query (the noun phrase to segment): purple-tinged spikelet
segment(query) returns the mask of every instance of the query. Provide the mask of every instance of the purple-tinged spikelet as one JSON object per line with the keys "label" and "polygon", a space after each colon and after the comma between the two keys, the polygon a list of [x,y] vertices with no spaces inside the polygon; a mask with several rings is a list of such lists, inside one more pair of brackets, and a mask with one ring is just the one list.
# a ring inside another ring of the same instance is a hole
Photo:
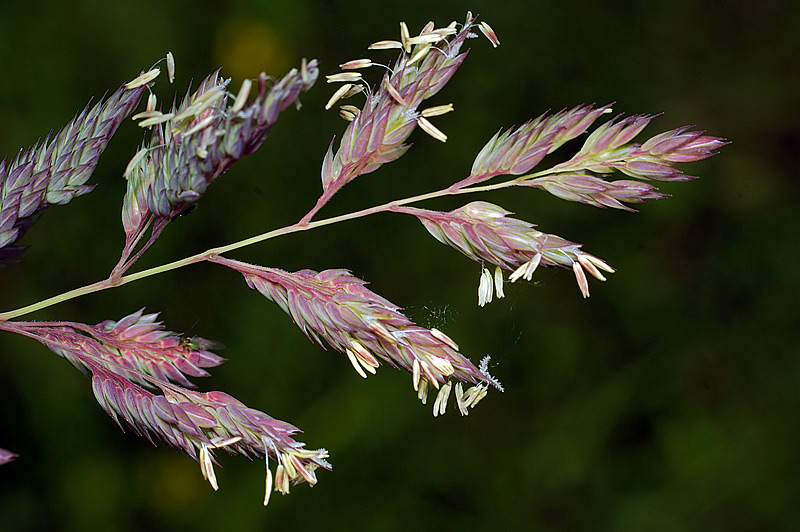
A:
{"label": "purple-tinged spikelet", "polygon": [[520,185],[540,188],[559,198],[569,201],[579,202],[602,208],[609,207],[635,212],[636,210],[622,203],[641,203],[651,200],[661,199],[670,196],[659,192],[656,186],[641,181],[625,180],[607,181],[601,178],[585,173],[559,173],[521,182]]}
{"label": "purple-tinged spikelet", "polygon": [[475,160],[469,177],[455,185],[454,188],[475,184],[503,174],[521,175],[529,171],[545,157],[568,141],[584,133],[598,117],[609,111],[611,105],[595,108],[591,104],[561,111],[551,115],[546,113],[518,128],[495,134],[481,150]]}
{"label": "purple-tinged spikelet", "polygon": [[251,265],[228,259],[216,257],[212,260],[242,273],[250,287],[257,290],[284,310],[310,339],[316,340],[323,348],[326,343],[338,351],[347,355],[356,370],[364,378],[367,372],[374,373],[382,360],[394,367],[411,372],[414,387],[424,404],[430,387],[439,389],[434,406],[434,416],[444,412],[453,381],[472,384],[468,391],[455,394],[459,409],[464,414],[482,398],[489,385],[502,389],[498,382],[487,371],[488,360],[479,368],[460,353],[456,343],[439,330],[419,327],[401,313],[399,307],[366,288],[366,282],[341,269],[326,270],[319,273],[307,269],[292,273],[281,270]]}
{"label": "purple-tinged spikelet", "polygon": [[[590,134],[577,154],[569,160],[550,169],[517,179],[513,184],[540,188],[560,198],[601,207],[610,207],[634,211],[623,203],[638,203],[666,197],[655,186],[628,180],[607,181],[602,176],[618,170],[634,178],[667,181],[684,181],[693,179],[673,167],[678,163],[696,161],[712,156],[726,141],[683,127],[655,136],[641,145],[630,142],[655,118],[647,115],[635,115],[602,124]],[[495,134],[482,149],[476,158],[469,176],[450,188],[457,189],[482,182],[499,175],[521,175],[527,173],[547,155],[587,130],[598,117],[611,111],[610,105],[597,108],[590,106],[580,106],[551,115],[546,113],[518,128]]]}
{"label": "purple-tinged spikelet", "polygon": [[[455,23],[445,28],[434,29],[429,23],[418,36],[411,37],[405,24],[401,24],[401,41],[382,41],[373,45],[372,49],[400,48],[400,56],[387,72],[378,86],[369,91],[363,109],[345,114],[350,122],[342,138],[339,149],[334,153],[332,142],[323,163],[321,174],[324,193],[318,204],[319,208],[338,190],[358,176],[372,172],[381,166],[402,156],[409,147],[405,142],[417,125],[436,139],[445,141],[447,136],[426,118],[434,115],[417,110],[424,100],[438,93],[451,78],[465,58],[467,52],[459,53],[462,45],[470,34],[474,21],[470,16],[459,32],[455,28]],[[360,75],[348,70],[345,77],[332,77],[329,81],[342,81],[351,84],[361,79]],[[343,88],[337,91],[326,107],[330,107],[340,98],[345,98],[357,93]],[[367,60],[361,59],[354,62],[343,63],[343,67],[367,65]]]}
{"label": "purple-tinged spikelet", "polygon": [[644,129],[654,117],[645,115],[634,115],[617,121],[612,120],[598,127],[587,139],[578,153],[569,160],[554,167],[548,173],[571,173],[588,171],[603,174],[618,170],[632,177],[661,181],[686,181],[694,178],[673,167],[675,164],[701,160],[715,155],[718,149],[727,144],[726,140],[706,135],[701,131],[691,131],[689,126],[675,129],[655,136],[641,144],[631,143],[632,139]]}
{"label": "purple-tinged spikelet", "polygon": [[[600,270],[611,272],[615,271],[600,259],[581,250],[581,246],[557,236],[536,230],[534,224],[506,216],[510,212],[494,204],[478,201],[449,212],[443,212],[407,207],[395,207],[394,211],[415,215],[438,241],[455,249],[476,262],[493,264],[498,268],[513,272],[508,278],[513,282],[520,278],[530,280],[537,266],[556,266],[572,269],[584,298],[590,296],[584,269],[599,280],[606,280]],[[502,297],[502,274],[496,270],[493,282],[489,271],[483,267],[479,289],[479,302],[481,306],[491,301],[493,283],[499,296]]]}
{"label": "purple-tinged spikelet", "polygon": [[[94,394],[101,407],[123,428],[125,424],[137,434],[154,442],[160,440],[198,460],[204,477],[217,490],[213,466],[213,450],[221,448],[231,454],[266,457],[268,477],[265,505],[272,490],[288,493],[290,485],[304,482],[316,484],[314,470],[318,467],[330,468],[325,449],[309,450],[292,438],[300,429],[247,406],[224,392],[198,393],[167,381],[190,385],[184,374],[200,377],[208,374],[201,367],[216,366],[225,360],[207,350],[210,343],[200,338],[186,339],[163,329],[155,314],[145,315],[140,311],[117,321],[106,321],[94,326],[68,322],[0,322],[0,329],[19,333],[38,340],[86,373],[91,374]],[[268,463],[270,458],[278,464],[274,481]]]}
{"label": "purple-tinged spikelet", "polygon": [[3,465],[13,460],[18,457],[18,455],[7,450],[0,448],[0,465]]}
{"label": "purple-tinged spikelet", "polygon": [[317,61],[303,62],[300,70],[294,69],[270,86],[266,75],[262,73],[257,81],[257,93],[249,98],[250,82],[245,85],[232,104],[228,105],[227,80],[220,80],[218,71],[205,79],[194,94],[186,96],[181,104],[163,115],[158,111],[152,111],[152,118],[142,112],[142,118],[158,120],[146,151],[129,170],[128,187],[122,214],[126,233],[130,234],[140,229],[148,213],[163,218],[172,218],[203,195],[209,184],[239,159],[256,151],[263,143],[281,111],[297,101],[298,96],[312,87],[318,76]]}
{"label": "purple-tinged spikelet", "polygon": [[37,219],[41,212],[52,205],[65,205],[74,198],[90,192],[95,185],[86,185],[109,141],[123,120],[135,109],[143,93],[147,91],[147,82],[136,82],[133,86],[123,85],[105,100],[79,113],[51,139],[49,135],[44,140],[25,151],[21,151],[12,163],[0,162],[0,264],[22,252],[24,248],[13,245]]}
{"label": "purple-tinged spikelet", "polygon": [[116,322],[108,320],[93,326],[71,322],[6,322],[2,327],[33,337],[83,371],[88,367],[89,363],[104,366],[126,378],[145,386],[151,386],[148,376],[161,381],[171,381],[183,386],[194,387],[187,377],[204,377],[209,375],[203,368],[216,367],[226,360],[211,352],[219,344],[200,338],[189,338],[164,330],[162,323],[156,321],[157,314],[144,314],[141,310]]}
{"label": "purple-tinged spikelet", "polygon": [[[217,485],[213,467],[213,450],[220,448],[231,454],[266,457],[267,463],[267,482],[265,498],[266,503],[272,490],[288,493],[290,486],[303,482],[313,486],[317,481],[314,471],[319,467],[330,469],[325,449],[309,450],[291,437],[300,430],[285,422],[277,420],[260,411],[248,407],[228,394],[218,391],[199,393],[157,381],[152,381],[164,394],[157,396],[108,369],[90,362],[88,367],[92,374],[92,385],[96,399],[103,409],[122,427],[121,419],[138,434],[153,441],[153,436],[199,461],[203,475],[216,491]],[[278,464],[273,484],[269,463],[270,458]]]}

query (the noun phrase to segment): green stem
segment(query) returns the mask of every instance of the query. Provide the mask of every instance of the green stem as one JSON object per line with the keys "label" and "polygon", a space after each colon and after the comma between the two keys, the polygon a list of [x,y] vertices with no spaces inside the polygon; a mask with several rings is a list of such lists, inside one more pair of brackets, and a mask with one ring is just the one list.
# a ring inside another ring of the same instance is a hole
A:
{"label": "green stem", "polygon": [[27,306],[0,314],[0,321],[5,321],[52,306],[71,299],[119,286],[141,279],[174,270],[192,264],[205,261],[213,257],[283,235],[304,231],[391,210],[395,207],[440,197],[493,190],[512,186],[529,175],[491,185],[454,189],[450,188],[393,201],[384,204],[321,220],[308,222],[302,221],[289,226],[267,232],[226,245],[210,249],[188,257],[128,275],[123,276],[116,280],[108,279],[77,288]]}

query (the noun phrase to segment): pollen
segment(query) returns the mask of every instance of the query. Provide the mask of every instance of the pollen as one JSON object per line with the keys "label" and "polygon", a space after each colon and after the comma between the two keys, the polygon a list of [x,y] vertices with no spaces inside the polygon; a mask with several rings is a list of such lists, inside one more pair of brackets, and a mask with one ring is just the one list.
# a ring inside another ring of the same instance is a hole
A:
{"label": "pollen", "polygon": [[429,121],[424,117],[420,116],[417,120],[420,127],[433,138],[442,142],[446,142],[447,137],[442,131],[437,128]]}
{"label": "pollen", "polygon": [[150,117],[143,120],[138,124],[141,127],[148,127],[159,124],[167,122],[173,119],[174,114],[170,113],[163,114],[159,113],[159,115]]}
{"label": "pollen", "polygon": [[301,61],[301,67],[300,69],[301,79],[304,85],[308,85],[312,82],[310,70],[308,66],[308,61],[304,56]]}
{"label": "pollen", "polygon": [[127,179],[134,167],[136,167],[139,163],[145,156],[148,152],[148,148],[143,148],[139,150],[129,162],[122,176]]}
{"label": "pollen", "polygon": [[431,32],[424,32],[417,36],[409,38],[409,43],[413,45],[426,44],[433,44],[441,41],[446,38],[440,33],[435,33]]}
{"label": "pollen", "polygon": [[339,65],[339,68],[346,70],[352,70],[357,69],[368,68],[374,65],[370,59],[355,59]]}
{"label": "pollen", "polygon": [[433,413],[434,417],[445,414],[447,404],[452,386],[451,382],[447,382],[439,391],[433,405]]}
{"label": "pollen", "polygon": [[482,21],[479,25],[479,29],[487,38],[490,42],[495,49],[500,43],[500,42],[495,32],[488,23]]}
{"label": "pollen", "polygon": [[366,374],[362,368],[361,364],[358,361],[354,352],[350,349],[346,349],[345,352],[353,367],[359,375],[363,378],[367,378]]}
{"label": "pollen", "polygon": [[360,73],[354,72],[343,72],[335,74],[326,76],[327,83],[345,82],[350,83],[360,81],[362,78]]}
{"label": "pollen", "polygon": [[265,459],[267,464],[266,467],[265,495],[263,501],[263,505],[266,506],[268,505],[273,487],[273,476],[271,471],[269,467],[269,459],[268,454]]}
{"label": "pollen", "polygon": [[353,86],[353,85],[349,83],[341,86],[331,97],[328,101],[325,106],[325,110],[329,110],[338,100],[344,97],[344,95],[348,93]]}
{"label": "pollen", "polygon": [[421,111],[420,115],[423,117],[430,117],[439,116],[453,111],[454,109],[453,105],[451,102],[450,104],[440,105],[428,108]]}
{"label": "pollen", "polygon": [[411,49],[411,45],[409,41],[410,37],[409,31],[406,22],[400,22],[400,31],[402,47],[406,53],[410,53]]}
{"label": "pollen", "polygon": [[424,57],[431,50],[432,44],[426,44],[420,47],[407,62],[407,66],[412,64],[418,61]]}
{"label": "pollen", "polygon": [[506,297],[503,290],[504,279],[502,270],[498,265],[495,269],[494,276],[495,292],[498,299]]}
{"label": "pollen", "polygon": [[198,122],[195,125],[185,132],[185,135],[190,135],[207,127],[212,124],[215,119],[215,115],[211,114]]}
{"label": "pollen", "polygon": [[341,105],[339,112],[339,116],[346,121],[351,122],[357,117],[361,110],[357,107],[352,105]]}
{"label": "pollen", "polygon": [[174,81],[175,75],[175,62],[174,57],[171,51],[169,51],[166,56],[167,69],[169,81],[171,85]]}
{"label": "pollen", "polygon": [[130,90],[141,86],[146,85],[152,81],[160,75],[160,68],[155,68],[151,70],[140,75],[133,80],[125,84],[126,89]]}
{"label": "pollen", "polygon": [[397,49],[403,48],[402,42],[391,40],[384,40],[373,43],[367,49],[374,50]]}
{"label": "pollen", "polygon": [[245,79],[237,95],[231,110],[232,113],[236,113],[242,109],[248,98],[251,90],[252,82],[250,79]]}
{"label": "pollen", "polygon": [[590,294],[589,293],[588,281],[585,275],[584,269],[582,268],[580,263],[576,261],[572,263],[572,268],[576,278],[577,283],[579,287],[584,298],[588,298]]}
{"label": "pollen", "polygon": [[541,260],[541,254],[537,253],[532,259],[518,267],[509,277],[510,282],[516,282],[519,278],[523,278],[528,281],[530,281]]}
{"label": "pollen", "polygon": [[487,268],[483,268],[482,271],[479,283],[478,292],[478,303],[480,307],[482,307],[491,302],[493,294],[492,277]]}
{"label": "pollen", "polygon": [[216,492],[218,489],[218,484],[216,478],[210,451],[208,444],[204,443],[201,446],[199,454],[199,460],[202,474]]}

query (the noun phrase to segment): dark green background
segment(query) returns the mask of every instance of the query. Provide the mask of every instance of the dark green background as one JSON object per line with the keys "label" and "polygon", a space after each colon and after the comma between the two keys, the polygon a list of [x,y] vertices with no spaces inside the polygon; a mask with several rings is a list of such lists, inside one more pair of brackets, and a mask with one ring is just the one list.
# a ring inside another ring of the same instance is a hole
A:
{"label": "dark green background", "polygon": [[[675,197],[643,206],[637,215],[564,202],[529,189],[484,196],[548,231],[578,242],[619,269],[606,283],[591,282],[592,298],[583,301],[569,270],[539,270],[534,283],[509,286],[507,298],[480,310],[475,304],[479,266],[433,241],[414,219],[384,215],[268,242],[233,254],[236,258],[289,269],[347,267],[422,324],[446,330],[474,361],[489,352],[507,392],[490,394],[469,417],[434,418],[414,397],[410,376],[386,368],[362,381],[342,356],[309,343],[284,315],[228,271],[203,264],[55,306],[26,318],[99,322],[138,310],[160,311],[169,329],[223,341],[229,361],[200,383],[202,390],[221,389],[304,430],[303,442],[330,450],[335,471],[320,473],[317,487],[300,486],[262,509],[263,464],[221,454],[220,491],[214,494],[188,457],[119,431],[95,403],[88,380],[43,347],[26,339],[0,335],[0,446],[21,453],[18,461],[0,468],[0,530],[317,530],[380,531],[428,530],[645,531],[791,531],[800,527],[800,363],[798,359],[798,195],[800,12],[794,2],[652,2],[513,2],[197,1],[30,1],[0,7],[0,152],[10,157],[51,129],[58,129],[91,99],[128,80],[172,49],[179,69],[174,88],[162,76],[155,89],[164,101],[222,64],[237,90],[241,80],[263,70],[279,76],[304,56],[320,58],[322,74],[334,73],[338,63],[362,56],[367,43],[396,36],[400,19],[417,31],[431,18],[443,25],[472,8],[494,26],[503,44],[497,50],[477,39],[464,66],[434,104],[453,102],[457,111],[435,121],[451,138],[444,146],[417,132],[406,157],[349,185],[325,212],[333,214],[448,185],[468,173],[473,157],[492,134],[551,109],[614,101],[620,113],[663,113],[645,133],[691,124],[734,141],[717,157],[686,168],[701,180],[662,187]],[[345,125],[323,106],[332,90],[322,82],[304,98],[302,112],[286,111],[262,150],[236,166],[213,186],[196,211],[173,224],[139,266],[155,265],[296,221],[315,201],[323,152]],[[113,140],[93,177],[97,191],[50,212],[26,235],[23,262],[0,271],[0,309],[9,310],[102,278],[116,261],[123,237],[118,215],[125,186],[120,174],[142,138],[139,128],[127,121]],[[430,208],[453,209],[465,198],[427,203]]]}

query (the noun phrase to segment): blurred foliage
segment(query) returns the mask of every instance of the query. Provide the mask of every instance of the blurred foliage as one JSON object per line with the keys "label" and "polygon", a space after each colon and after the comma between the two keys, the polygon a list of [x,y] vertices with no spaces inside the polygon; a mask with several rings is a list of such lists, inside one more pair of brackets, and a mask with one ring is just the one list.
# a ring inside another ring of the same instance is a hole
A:
{"label": "blurred foliage", "polygon": [[[60,1],[5,2],[0,10],[0,63],[5,75],[0,91],[0,151],[10,157],[68,121],[86,102],[127,81],[172,50],[179,66],[174,88],[161,78],[155,89],[163,101],[220,66],[238,84],[262,70],[278,76],[305,56],[320,58],[324,75],[346,60],[364,56],[366,44],[396,35],[400,19],[417,31],[429,18],[445,24],[471,8],[494,26],[503,44],[496,50],[477,39],[465,64],[434,104],[453,102],[457,111],[436,122],[451,138],[444,147],[420,134],[406,157],[348,186],[323,214],[333,214],[446,185],[467,173],[473,156],[493,133],[554,108],[615,101],[618,112],[664,113],[646,132],[692,124],[734,141],[718,157],[693,165],[699,181],[662,187],[675,197],[644,206],[637,215],[570,204],[531,190],[496,193],[487,197],[549,231],[578,242],[619,269],[606,284],[591,283],[592,298],[582,301],[569,271],[538,271],[533,284],[509,287],[507,299],[476,308],[478,267],[432,240],[414,220],[385,215],[280,239],[238,252],[234,257],[288,269],[348,267],[422,324],[446,330],[475,361],[491,352],[507,392],[490,394],[470,416],[435,418],[415,400],[410,376],[386,368],[363,382],[342,358],[310,344],[282,313],[246,287],[236,275],[204,264],[51,307],[27,319],[66,319],[92,323],[120,317],[144,306],[160,313],[168,328],[223,341],[228,362],[199,384],[203,390],[224,389],[245,402],[302,428],[309,447],[328,447],[334,467],[313,490],[303,485],[262,509],[263,465],[222,455],[217,494],[204,482],[194,461],[120,431],[95,404],[88,380],[36,343],[6,335],[0,336],[0,445],[22,455],[0,470],[0,530],[336,530],[371,531],[440,530],[790,531],[800,523],[800,361],[798,357],[800,230],[797,177],[800,112],[800,8],[793,2],[615,1],[463,2],[286,0]],[[263,148],[214,185],[195,212],[173,224],[139,266],[154,265],[297,220],[312,204],[319,189],[319,167],[327,145],[345,126],[322,108],[330,93],[324,82],[303,99],[304,109],[284,115]],[[122,126],[95,173],[96,192],[47,213],[26,237],[22,263],[0,270],[2,309],[12,309],[106,276],[123,242],[119,214],[124,185],[120,175],[142,136],[134,123]],[[462,199],[432,201],[432,208],[455,208]]]}

